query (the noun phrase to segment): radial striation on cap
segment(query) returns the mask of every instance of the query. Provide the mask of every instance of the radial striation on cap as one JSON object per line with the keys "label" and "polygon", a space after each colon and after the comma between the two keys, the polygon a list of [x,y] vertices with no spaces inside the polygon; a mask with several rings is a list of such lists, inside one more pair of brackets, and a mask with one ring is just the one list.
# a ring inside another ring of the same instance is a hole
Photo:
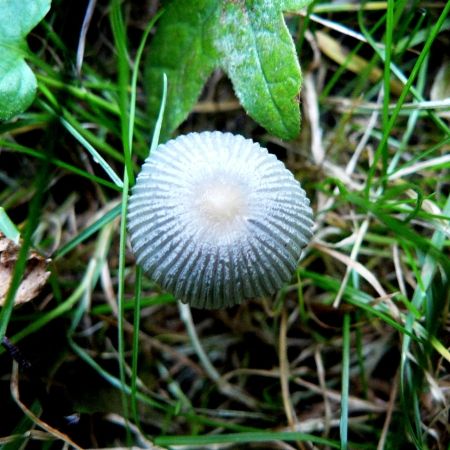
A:
{"label": "radial striation on cap", "polygon": [[257,143],[238,135],[218,132],[204,132],[184,135],[161,145],[146,159],[130,197],[128,213],[128,226],[132,249],[146,274],[177,298],[197,308],[217,309],[241,303],[243,299],[271,295],[290,280],[300,258],[302,249],[311,240],[313,221],[309,201],[299,183],[280,161]]}

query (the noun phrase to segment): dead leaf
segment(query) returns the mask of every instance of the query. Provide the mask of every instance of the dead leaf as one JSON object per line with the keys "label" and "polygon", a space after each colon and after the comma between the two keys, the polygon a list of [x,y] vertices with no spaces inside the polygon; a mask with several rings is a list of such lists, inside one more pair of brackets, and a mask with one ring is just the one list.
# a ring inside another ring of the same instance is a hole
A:
{"label": "dead leaf", "polygon": [[[43,257],[34,251],[31,251],[28,257],[26,268],[22,281],[17,291],[14,303],[14,306],[28,302],[38,295],[44,286],[50,274],[47,268],[49,260]],[[20,246],[0,233],[0,307],[4,304],[13,274],[14,267],[19,255]]]}

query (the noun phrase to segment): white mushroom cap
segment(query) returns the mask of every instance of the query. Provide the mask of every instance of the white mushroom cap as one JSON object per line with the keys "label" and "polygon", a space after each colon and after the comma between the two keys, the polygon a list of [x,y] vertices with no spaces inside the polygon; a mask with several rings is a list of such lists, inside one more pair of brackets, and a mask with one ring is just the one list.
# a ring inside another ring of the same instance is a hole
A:
{"label": "white mushroom cap", "polygon": [[298,263],[302,249],[312,237],[312,211],[303,189],[281,162],[258,144],[241,136],[218,132],[204,132],[186,134],[159,146],[146,160],[138,177],[129,202],[128,220],[131,244],[138,262],[149,276],[177,298],[195,307],[214,309],[241,303],[243,299],[272,294],[290,279]]}

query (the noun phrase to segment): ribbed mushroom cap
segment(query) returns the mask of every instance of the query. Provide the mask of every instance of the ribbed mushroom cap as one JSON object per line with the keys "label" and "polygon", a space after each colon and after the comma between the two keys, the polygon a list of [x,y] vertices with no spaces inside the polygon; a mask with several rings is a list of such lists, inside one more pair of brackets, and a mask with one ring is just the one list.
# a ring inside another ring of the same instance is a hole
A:
{"label": "ribbed mushroom cap", "polygon": [[281,162],[258,144],[241,136],[218,132],[204,132],[184,135],[159,146],[145,161],[131,195],[128,212],[128,224],[132,248],[140,265],[149,276],[177,298],[195,307],[214,309],[241,303],[243,299],[272,294],[291,278],[301,255],[301,250],[312,237],[312,211],[303,189]]}

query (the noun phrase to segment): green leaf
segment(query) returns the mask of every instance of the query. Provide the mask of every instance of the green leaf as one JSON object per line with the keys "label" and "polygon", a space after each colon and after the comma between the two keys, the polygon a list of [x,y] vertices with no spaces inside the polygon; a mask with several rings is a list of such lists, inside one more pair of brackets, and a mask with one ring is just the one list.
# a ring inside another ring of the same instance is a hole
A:
{"label": "green leaf", "polygon": [[35,27],[48,11],[50,7],[51,0],[0,0],[0,9],[1,13],[0,28],[0,120],[7,120],[23,111],[30,105],[34,98],[36,90],[36,78],[24,59],[28,49],[25,39],[26,35]]}
{"label": "green leaf", "polygon": [[209,40],[209,27],[210,15],[217,13],[217,5],[215,0],[202,0],[194,2],[190,0],[176,0],[169,5],[159,22],[158,31],[152,40],[149,51],[149,58],[146,63],[146,83],[149,94],[149,109],[151,117],[151,125],[154,126],[159,112],[162,94],[162,84],[163,72],[167,75],[168,81],[167,104],[161,135],[163,141],[184,120],[201,93],[203,85],[216,64],[216,53],[211,45],[206,45]]}
{"label": "green leaf", "polygon": [[274,2],[270,0],[204,0],[197,2],[185,0],[174,0],[169,5],[160,22],[157,33],[152,41],[147,62],[146,81],[149,92],[149,110],[153,126],[156,119],[161,94],[159,84],[162,72],[167,73],[169,85],[164,135],[170,134],[187,116],[197,100],[205,81],[214,69],[220,67],[227,73],[233,84],[237,96],[249,115],[273,134],[284,139],[292,139],[298,135],[300,127],[299,97],[301,81],[301,73],[294,44],[282,16],[282,10],[297,10],[308,4],[310,0],[286,0],[282,2]]}

